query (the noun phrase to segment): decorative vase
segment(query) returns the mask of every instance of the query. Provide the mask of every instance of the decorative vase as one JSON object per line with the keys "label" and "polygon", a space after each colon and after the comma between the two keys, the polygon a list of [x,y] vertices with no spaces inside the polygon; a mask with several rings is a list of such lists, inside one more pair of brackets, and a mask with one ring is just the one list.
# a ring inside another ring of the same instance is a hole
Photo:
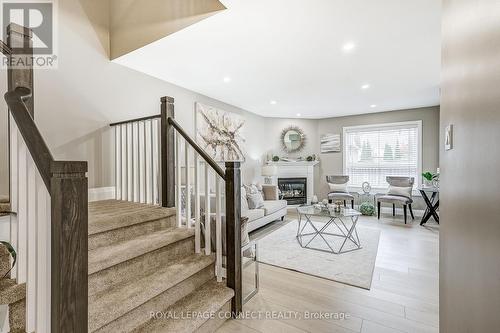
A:
{"label": "decorative vase", "polygon": [[315,195],[313,195],[311,201],[312,204],[314,204],[318,203],[318,197]]}
{"label": "decorative vase", "polygon": [[341,208],[342,202],[340,201],[336,201],[335,204],[334,211],[335,213],[339,213],[341,212]]}

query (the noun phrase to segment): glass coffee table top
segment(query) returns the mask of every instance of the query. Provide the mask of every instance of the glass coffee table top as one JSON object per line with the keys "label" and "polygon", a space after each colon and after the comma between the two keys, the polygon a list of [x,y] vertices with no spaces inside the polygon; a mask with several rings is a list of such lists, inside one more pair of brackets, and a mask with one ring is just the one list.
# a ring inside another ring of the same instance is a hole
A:
{"label": "glass coffee table top", "polygon": [[301,247],[321,251],[339,254],[361,249],[361,244],[358,233],[356,228],[359,216],[363,214],[354,209],[346,208],[341,208],[341,212],[334,212],[333,209],[323,209],[313,206],[302,206],[297,208],[299,217],[298,228],[296,237]]}
{"label": "glass coffee table top", "polygon": [[351,217],[363,215],[358,211],[353,209],[342,207],[339,213],[334,212],[333,209],[328,210],[322,209],[317,208],[311,205],[306,206],[301,206],[297,208],[298,214],[313,216],[336,217]]}

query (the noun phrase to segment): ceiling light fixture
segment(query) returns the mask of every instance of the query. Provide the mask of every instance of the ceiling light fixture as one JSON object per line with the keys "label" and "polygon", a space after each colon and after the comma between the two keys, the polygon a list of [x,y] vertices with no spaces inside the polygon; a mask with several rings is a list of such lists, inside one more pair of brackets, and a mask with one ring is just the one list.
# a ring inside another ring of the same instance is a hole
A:
{"label": "ceiling light fixture", "polygon": [[299,113],[298,112],[296,116],[298,117],[301,117],[301,114]]}
{"label": "ceiling light fixture", "polygon": [[276,105],[277,103],[277,101],[273,100],[271,100],[270,103],[272,105]]}
{"label": "ceiling light fixture", "polygon": [[231,82],[231,78],[227,76],[223,78],[224,83],[228,83]]}
{"label": "ceiling light fixture", "polygon": [[344,52],[348,52],[352,51],[356,47],[355,43],[351,42],[347,42],[349,43],[344,44],[342,48]]}
{"label": "ceiling light fixture", "polygon": [[372,104],[371,106],[370,104],[370,108],[375,108],[378,106],[376,104]]}
{"label": "ceiling light fixture", "polygon": [[361,86],[361,89],[366,90],[370,88],[372,86],[369,84],[365,84]]}

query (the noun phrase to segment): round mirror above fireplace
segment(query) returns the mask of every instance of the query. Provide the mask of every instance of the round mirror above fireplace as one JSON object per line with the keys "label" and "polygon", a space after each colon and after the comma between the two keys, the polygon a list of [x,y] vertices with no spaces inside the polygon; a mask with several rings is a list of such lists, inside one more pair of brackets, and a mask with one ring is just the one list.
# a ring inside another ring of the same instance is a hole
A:
{"label": "round mirror above fireplace", "polygon": [[297,152],[303,149],[305,145],[306,139],[304,132],[298,127],[294,126],[289,127],[284,129],[281,134],[281,143],[283,150],[289,153]]}

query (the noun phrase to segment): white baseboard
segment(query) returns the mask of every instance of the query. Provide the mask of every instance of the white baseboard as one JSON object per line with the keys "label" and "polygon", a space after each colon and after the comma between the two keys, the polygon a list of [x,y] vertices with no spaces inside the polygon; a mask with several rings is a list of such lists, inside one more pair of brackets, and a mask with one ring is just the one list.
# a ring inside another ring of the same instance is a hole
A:
{"label": "white baseboard", "polygon": [[103,200],[108,200],[115,199],[115,188],[114,186],[112,187],[107,187],[95,188],[89,189],[88,196],[89,202],[93,202]]}

